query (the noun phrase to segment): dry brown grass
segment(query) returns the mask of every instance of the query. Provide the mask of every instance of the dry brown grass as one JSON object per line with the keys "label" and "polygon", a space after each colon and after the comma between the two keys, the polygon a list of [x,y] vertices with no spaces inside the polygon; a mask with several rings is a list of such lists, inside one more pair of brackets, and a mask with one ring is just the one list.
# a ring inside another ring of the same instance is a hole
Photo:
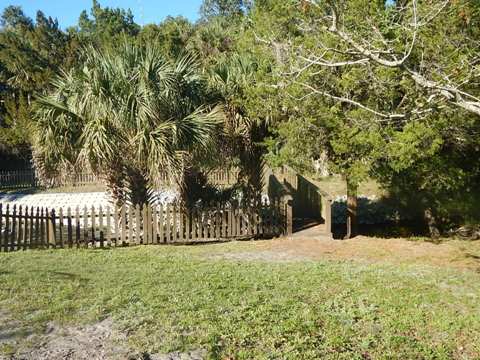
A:
{"label": "dry brown grass", "polygon": [[480,272],[480,241],[474,242],[455,240],[447,240],[436,244],[431,242],[419,240],[370,238],[371,237],[360,236],[350,240],[333,240],[297,237],[292,239],[278,239],[270,241],[261,241],[250,243],[248,247],[252,252],[258,252],[265,251],[290,255],[293,259],[304,258],[314,260],[326,259],[332,260],[391,263],[396,264],[411,264],[468,269]]}
{"label": "dry brown grass", "polygon": [[[333,196],[339,196],[346,195],[346,184],[345,180],[340,177],[336,176],[330,176],[332,177],[320,178],[316,180],[316,184],[324,191],[328,193]],[[386,196],[387,192],[381,188],[379,184],[373,180],[368,180],[363,182],[359,185],[358,194],[362,196],[375,196],[379,197]]]}

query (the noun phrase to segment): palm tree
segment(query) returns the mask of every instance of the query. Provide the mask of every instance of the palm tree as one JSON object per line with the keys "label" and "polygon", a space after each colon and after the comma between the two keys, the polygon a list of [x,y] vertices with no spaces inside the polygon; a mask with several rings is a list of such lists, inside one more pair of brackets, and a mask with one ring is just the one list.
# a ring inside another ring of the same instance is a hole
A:
{"label": "palm tree", "polygon": [[118,203],[144,204],[152,201],[152,188],[162,172],[168,172],[177,182],[181,182],[183,169],[197,154],[208,149],[222,119],[220,110],[206,105],[204,95],[205,83],[199,74],[197,62],[190,56],[184,56],[173,63],[165,60],[157,46],[151,45],[141,48],[125,41],[119,49],[99,50],[92,47],[85,49],[85,61],[82,68],[63,73],[53,83],[54,91],[47,96],[40,96],[37,101],[37,125],[34,148],[35,156],[41,168],[52,172],[60,167],[75,168],[87,166],[106,179],[108,188]]}
{"label": "palm tree", "polygon": [[240,168],[238,181],[243,190],[245,199],[250,202],[259,199],[262,189],[265,148],[262,144],[268,133],[267,120],[249,116],[245,104],[248,89],[255,85],[257,66],[256,62],[249,56],[235,55],[220,62],[214,67],[210,77],[211,86],[221,95],[224,106],[225,115],[224,128],[226,143],[226,148],[230,151],[230,155],[238,159]]}

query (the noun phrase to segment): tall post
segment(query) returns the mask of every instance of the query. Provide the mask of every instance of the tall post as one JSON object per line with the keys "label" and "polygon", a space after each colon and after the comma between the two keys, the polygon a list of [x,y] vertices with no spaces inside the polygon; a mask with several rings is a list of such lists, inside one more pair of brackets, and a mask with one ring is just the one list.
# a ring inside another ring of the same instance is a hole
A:
{"label": "tall post", "polygon": [[52,209],[49,215],[47,210],[46,215],[48,223],[48,242],[47,246],[50,247],[50,246],[54,248],[56,247],[56,233],[55,228],[56,228],[55,224],[56,220],[55,209]]}
{"label": "tall post", "polygon": [[284,205],[285,213],[285,235],[290,236],[293,234],[293,197],[289,194],[284,196],[283,195],[282,201]]}
{"label": "tall post", "polygon": [[325,210],[325,220],[326,232],[329,236],[333,237],[332,232],[332,199],[328,198],[324,198]]}
{"label": "tall post", "polygon": [[357,234],[357,198],[358,184],[354,182],[347,176],[347,233],[344,239],[349,239],[355,237]]}

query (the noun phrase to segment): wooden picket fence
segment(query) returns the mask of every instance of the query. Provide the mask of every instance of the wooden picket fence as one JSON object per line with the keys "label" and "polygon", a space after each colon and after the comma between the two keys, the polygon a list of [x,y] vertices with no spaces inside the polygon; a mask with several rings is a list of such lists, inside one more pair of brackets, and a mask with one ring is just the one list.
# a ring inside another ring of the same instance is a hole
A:
{"label": "wooden picket fence", "polygon": [[38,249],[74,247],[111,247],[152,244],[191,243],[256,238],[269,238],[291,233],[291,202],[277,199],[255,206],[243,206],[235,207],[218,204],[206,207],[183,210],[176,204],[138,207],[128,206],[109,208],[85,208],[51,210],[43,207],[27,207],[5,204],[0,204],[0,251],[6,252],[30,249]]}
{"label": "wooden picket fence", "polygon": [[14,187],[19,188],[25,188],[34,187],[38,185],[38,184],[35,172],[32,170],[18,170],[16,171],[0,171],[0,188]]}
{"label": "wooden picket fence", "polygon": [[[34,169],[24,169],[26,170],[6,171],[0,171],[0,188],[25,188],[36,187],[41,185],[36,173]],[[79,172],[51,179],[48,184],[41,184],[48,187],[59,186],[72,186],[77,187],[82,186],[103,184],[102,179],[94,174],[89,172]],[[225,170],[220,169],[207,173],[207,177],[210,183],[217,186],[222,187],[230,186],[236,183],[238,174],[238,170],[233,169]],[[159,173],[158,183],[164,185],[169,185],[170,179],[167,173]]]}

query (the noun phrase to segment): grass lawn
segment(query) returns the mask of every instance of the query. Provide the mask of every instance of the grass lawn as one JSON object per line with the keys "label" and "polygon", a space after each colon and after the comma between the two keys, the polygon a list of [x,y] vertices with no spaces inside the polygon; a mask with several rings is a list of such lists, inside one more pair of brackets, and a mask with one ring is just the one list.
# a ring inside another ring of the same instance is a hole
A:
{"label": "grass lawn", "polygon": [[[121,331],[128,334],[128,345],[143,352],[154,353],[203,348],[207,350],[209,358],[230,359],[274,358],[291,359],[366,359],[371,358],[424,359],[480,359],[480,273],[473,267],[435,266],[420,260],[404,262],[349,257],[295,256],[284,248],[276,251],[275,242],[235,242],[202,246],[153,246],[108,250],[77,250],[31,251],[0,255],[0,308],[22,323],[42,332],[49,321],[61,324],[89,324],[110,316]],[[461,246],[475,256],[479,255],[479,244],[466,243]],[[16,350],[4,347],[4,353]],[[417,245],[410,241],[413,252]]]}

